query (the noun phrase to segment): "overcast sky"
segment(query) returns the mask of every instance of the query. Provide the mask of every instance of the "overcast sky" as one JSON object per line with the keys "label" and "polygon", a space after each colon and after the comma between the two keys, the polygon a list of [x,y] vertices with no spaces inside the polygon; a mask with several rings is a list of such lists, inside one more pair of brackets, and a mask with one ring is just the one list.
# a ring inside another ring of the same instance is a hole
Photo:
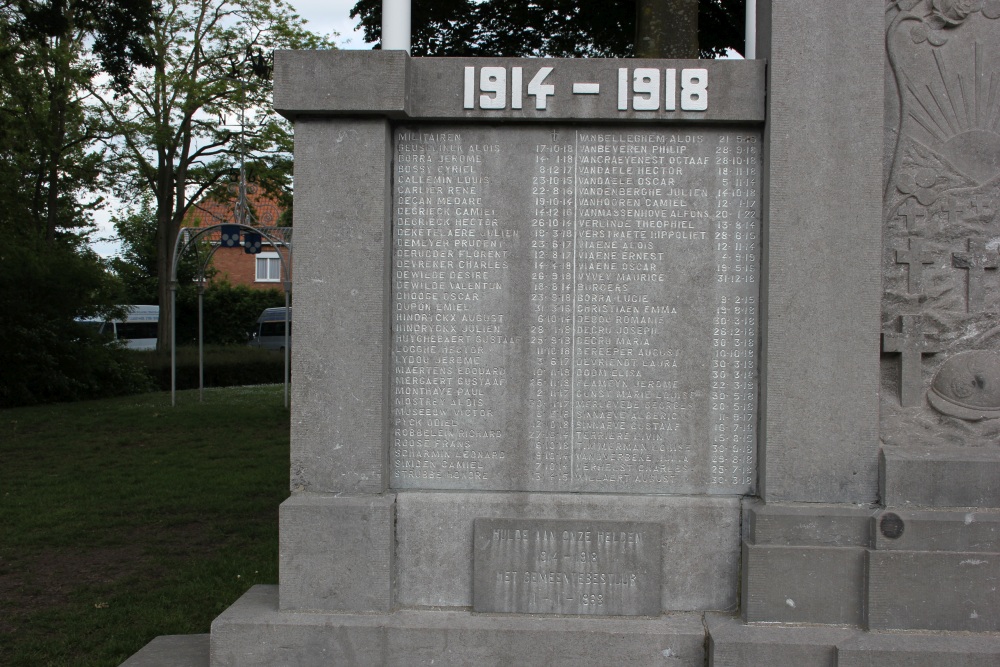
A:
{"label": "overcast sky", "polygon": [[361,31],[354,32],[358,21],[349,17],[351,11],[357,0],[288,0],[299,15],[308,21],[307,28],[314,32],[325,34],[335,31],[340,35],[334,40],[340,49],[370,49],[371,45],[365,44]]}

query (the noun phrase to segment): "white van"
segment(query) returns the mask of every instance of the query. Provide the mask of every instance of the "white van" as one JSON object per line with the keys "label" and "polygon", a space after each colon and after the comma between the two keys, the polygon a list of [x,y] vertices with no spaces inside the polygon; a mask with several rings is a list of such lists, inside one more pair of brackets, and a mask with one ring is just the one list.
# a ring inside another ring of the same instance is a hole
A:
{"label": "white van", "polygon": [[117,340],[122,341],[126,348],[137,350],[155,350],[157,345],[157,333],[159,317],[159,305],[133,305],[127,307],[129,310],[124,320],[109,320],[105,321],[92,319],[78,320],[86,326],[93,327],[100,335],[110,340]]}
{"label": "white van", "polygon": [[287,321],[289,340],[291,335],[291,326],[292,310],[290,306],[287,310],[287,319],[286,318],[286,309],[282,307],[266,308],[258,318],[255,330],[251,334],[249,346],[273,350],[285,350],[285,327]]}

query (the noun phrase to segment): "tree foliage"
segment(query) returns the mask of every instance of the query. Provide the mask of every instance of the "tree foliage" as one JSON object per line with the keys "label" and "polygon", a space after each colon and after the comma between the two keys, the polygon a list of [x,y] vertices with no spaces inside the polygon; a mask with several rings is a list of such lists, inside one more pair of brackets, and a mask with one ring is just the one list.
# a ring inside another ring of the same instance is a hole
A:
{"label": "tree foliage", "polygon": [[[120,250],[117,255],[109,260],[110,268],[123,285],[126,302],[130,304],[157,304],[159,296],[156,276],[158,255],[156,209],[150,194],[142,193],[136,205],[128,208],[111,218],[120,244]],[[194,282],[199,275],[201,263],[198,254],[189,252],[180,258],[178,268],[178,285],[181,292],[194,294],[196,289]],[[206,278],[211,278],[214,272],[210,266],[206,270]]]}
{"label": "tree foliage", "polygon": [[0,330],[0,407],[100,397],[138,392],[149,387],[148,380],[126,350],[108,345],[75,321],[73,317],[113,312],[112,304],[120,303],[121,295],[107,275],[98,257],[88,250],[59,243],[54,244],[22,239],[16,243],[5,242],[0,248],[0,310],[4,314]]}
{"label": "tree foliage", "polygon": [[[224,281],[211,283],[205,290],[203,296],[203,329],[204,343],[210,345],[245,345],[256,326],[257,319],[265,308],[284,306],[284,292],[279,289],[256,289],[243,285],[234,285]],[[178,296],[178,309],[177,332],[178,345],[197,343],[197,293],[193,289]]]}
{"label": "tree foliage", "polygon": [[[266,54],[277,48],[323,48],[331,45],[303,28],[304,23],[283,0],[163,0],[146,44],[154,55],[154,66],[136,70],[135,84],[123,91],[110,86],[96,89],[104,115],[112,121],[115,139],[107,144],[120,168],[118,191],[126,200],[149,192],[155,207],[158,302],[161,306],[160,345],[165,350],[169,317],[169,282],[175,241],[188,208],[230,173],[243,151],[251,156],[249,176],[271,190],[286,188],[290,175],[291,135],[287,125],[270,112],[271,85]],[[238,118],[242,109],[253,117],[242,134],[219,122],[221,117]]]}
{"label": "tree foliage", "polygon": [[148,32],[154,6],[153,0],[11,0],[4,8],[18,19],[11,22],[11,32],[21,43],[36,43],[49,40],[58,40],[75,33],[85,33],[91,40],[89,50],[100,62],[101,70],[112,78],[122,88],[130,83],[132,73],[136,65],[151,66],[154,58],[141,39]]}
{"label": "tree foliage", "polygon": [[100,155],[93,150],[93,142],[103,134],[102,122],[85,104],[86,84],[101,71],[120,89],[129,83],[134,66],[152,63],[152,53],[137,42],[148,32],[153,10],[152,0],[121,0],[113,4],[100,0],[15,0],[0,7],[0,149],[3,159],[3,200],[20,206],[5,212],[52,242],[61,230],[85,226],[92,203],[86,195],[94,190],[100,173]]}
{"label": "tree foliage", "polygon": [[13,405],[115,393],[142,381],[121,351],[108,348],[88,335],[73,319],[112,311],[122,295],[99,258],[88,248],[87,237],[92,228],[91,212],[100,203],[93,194],[101,174],[102,156],[93,149],[104,128],[85,103],[87,82],[103,74],[120,86],[127,84],[133,65],[148,62],[147,55],[135,46],[135,40],[150,29],[152,0],[125,0],[116,4],[87,0],[12,0],[0,3],[0,235],[0,313],[0,405]]}
{"label": "tree foliage", "polygon": [[[412,56],[560,57],[631,57],[635,54],[636,0],[416,0],[412,2]],[[730,47],[742,53],[744,0],[700,0],[698,19],[701,57],[711,58],[724,54]],[[367,42],[378,43],[381,37],[381,0],[358,0],[350,16],[359,19]]]}

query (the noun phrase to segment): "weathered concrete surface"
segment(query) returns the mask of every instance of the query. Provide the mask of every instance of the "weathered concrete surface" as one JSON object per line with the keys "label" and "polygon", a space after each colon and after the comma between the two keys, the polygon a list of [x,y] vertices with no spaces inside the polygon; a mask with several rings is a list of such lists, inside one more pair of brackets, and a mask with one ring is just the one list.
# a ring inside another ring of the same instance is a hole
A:
{"label": "weathered concrete surface", "polygon": [[744,625],[734,617],[709,613],[706,617],[706,625],[709,635],[709,667],[752,667],[790,666],[801,667],[837,667],[836,656],[836,644],[856,635],[859,631],[838,627],[806,626],[774,626]]}
{"label": "weathered concrete surface", "polygon": [[861,626],[863,619],[865,549],[858,547],[802,547],[744,544],[743,555],[744,594],[742,611],[745,622],[817,623]]}
{"label": "weathered concrete surface", "polygon": [[285,613],[278,610],[276,587],[256,586],[212,623],[212,667],[277,667],[285,665],[338,665],[364,667],[410,667],[424,665],[510,665],[578,667],[582,665],[622,664],[655,667],[703,667],[705,659],[704,630],[700,614],[676,614],[654,619],[535,617],[512,615],[471,614],[463,611],[406,610],[388,614],[333,614]]}
{"label": "weathered concrete surface", "polygon": [[209,667],[210,657],[210,634],[200,634],[198,635],[167,635],[156,637],[138,652],[122,663],[119,667]]}
{"label": "weathered concrete surface", "polygon": [[394,558],[394,500],[391,495],[347,497],[297,493],[280,505],[279,574],[281,585],[281,608],[289,610],[378,612],[392,609],[395,573]]}
{"label": "weathered concrete surface", "polygon": [[883,504],[888,507],[959,507],[1000,508],[1000,449],[993,447],[963,447],[937,445],[933,446],[883,446],[880,461],[880,484]]}
{"label": "weathered concrete surface", "polygon": [[662,605],[663,611],[736,610],[740,546],[740,500],[734,497],[622,496],[587,494],[401,492],[397,493],[397,535],[399,552],[407,557],[398,561],[398,602],[404,606],[472,606],[473,520],[479,518],[581,519],[656,522],[662,525]]}
{"label": "weathered concrete surface", "polygon": [[761,494],[768,501],[868,503],[876,500],[881,273],[880,264],[882,193],[882,126],[871,121],[883,116],[883,5],[863,2],[846,9],[842,3],[795,0],[779,2],[758,1],[758,57],[768,60],[768,115],[763,183],[764,255],[762,289],[765,312],[762,347]]}
{"label": "weathered concrete surface", "polygon": [[388,312],[389,241],[391,221],[389,192],[391,159],[389,127],[387,120],[327,120],[299,120],[295,132],[296,193],[295,198],[296,221],[306,221],[295,227],[295,327],[292,354],[291,475],[292,491],[359,493],[381,493],[386,487],[386,461],[389,327]]}
{"label": "weathered concrete surface", "polygon": [[[764,120],[764,62],[751,60],[688,60],[535,58],[531,59],[434,57],[409,58],[402,52],[325,51],[278,51],[275,55],[275,109],[289,118],[329,116],[378,116],[427,120],[518,120],[554,121],[604,119],[628,122],[657,121],[663,117],[655,111],[620,110],[617,106],[618,69],[625,66],[632,68],[696,68],[708,70],[711,102],[704,111],[672,110],[671,121],[759,123]],[[545,109],[539,111],[534,104],[490,110],[463,107],[464,69],[485,66],[522,68],[529,79],[543,67],[553,68],[544,82],[560,92],[570,90],[575,82],[587,81],[599,84],[603,93],[593,96],[555,94],[549,98]]]}
{"label": "weathered concrete surface", "polygon": [[1000,631],[1000,596],[996,593],[1000,584],[1000,553],[895,551],[871,551],[868,555],[868,627],[873,630],[898,629],[991,632]]}
{"label": "weathered concrete surface", "polygon": [[746,538],[756,544],[783,545],[791,546],[866,547],[870,545],[870,519],[875,510],[866,506],[812,504],[754,503],[747,506]]}
{"label": "weathered concrete surface", "polygon": [[883,633],[871,634],[865,633],[853,636],[837,645],[837,667],[939,667],[945,665],[949,667],[994,667],[1000,663],[1000,636],[974,636],[966,634],[952,635],[945,634]]}
{"label": "weathered concrete surface", "polygon": [[[890,508],[873,519],[874,547],[879,550],[986,552],[1000,552],[1000,512],[985,510],[914,510]],[[883,522],[900,521],[902,533],[894,538],[895,530],[883,530]]]}

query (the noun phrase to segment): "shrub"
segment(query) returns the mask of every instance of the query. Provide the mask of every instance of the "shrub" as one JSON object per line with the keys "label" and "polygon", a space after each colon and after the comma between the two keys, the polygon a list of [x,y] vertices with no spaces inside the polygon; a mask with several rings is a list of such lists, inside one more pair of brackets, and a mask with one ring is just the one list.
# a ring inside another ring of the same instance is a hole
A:
{"label": "shrub", "polygon": [[119,296],[97,257],[68,243],[48,244],[11,235],[0,251],[0,349],[0,407],[8,407],[115,396],[151,390],[149,380],[124,349],[108,346],[84,329],[74,318],[109,312]]}
{"label": "shrub", "polygon": [[[204,386],[209,387],[220,387],[280,383],[284,381],[284,355],[278,352],[243,346],[206,346],[204,358]],[[198,346],[179,346],[177,350],[177,390],[198,388]],[[135,358],[141,362],[160,390],[169,390],[171,385],[171,359],[169,354],[134,352]]]}
{"label": "shrub", "polygon": [[[284,292],[278,289],[259,290],[240,285],[234,286],[224,281],[206,286],[204,293],[204,343],[210,345],[242,345],[246,343],[250,332],[254,329],[258,318],[263,310],[270,307],[284,306]],[[197,342],[197,289],[183,289],[178,291],[177,306],[177,338],[179,345]]]}

